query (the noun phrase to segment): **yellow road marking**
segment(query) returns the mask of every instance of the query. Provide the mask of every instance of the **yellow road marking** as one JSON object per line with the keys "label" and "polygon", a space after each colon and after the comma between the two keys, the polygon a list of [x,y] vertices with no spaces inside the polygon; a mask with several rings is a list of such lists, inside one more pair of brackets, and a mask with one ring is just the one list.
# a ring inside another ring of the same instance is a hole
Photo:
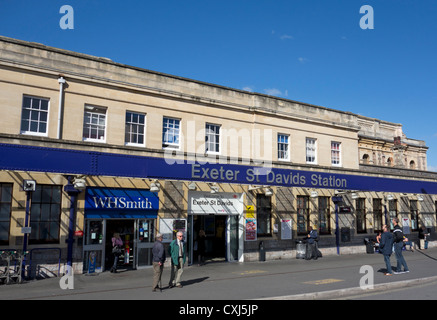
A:
{"label": "yellow road marking", "polygon": [[328,284],[338,282],[344,281],[345,280],[337,279],[324,279],[322,280],[317,280],[304,282],[302,282],[306,284],[319,285]]}
{"label": "yellow road marking", "polygon": [[240,273],[241,272],[234,272],[239,274],[242,275],[249,275],[256,274],[265,273],[268,271],[260,270],[249,270],[245,271]]}

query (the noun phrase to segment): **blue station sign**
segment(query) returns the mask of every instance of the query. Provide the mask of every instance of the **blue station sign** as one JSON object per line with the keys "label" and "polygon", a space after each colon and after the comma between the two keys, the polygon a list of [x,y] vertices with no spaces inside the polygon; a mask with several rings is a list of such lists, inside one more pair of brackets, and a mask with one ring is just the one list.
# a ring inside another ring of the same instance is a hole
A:
{"label": "blue station sign", "polygon": [[[235,164],[203,163],[192,161],[130,155],[124,155],[90,151],[50,148],[20,145],[0,144],[0,170],[17,170],[101,176],[113,176],[158,179],[170,179],[177,180],[262,185],[353,190],[426,194],[437,194],[437,180],[427,179],[389,178],[362,173],[355,170],[348,174],[341,173],[340,169],[329,172],[297,170],[284,168],[268,167]],[[148,203],[133,196],[130,200],[102,198],[97,200],[97,205],[103,205],[100,210],[151,210]],[[90,210],[96,204],[93,197],[88,204]],[[129,208],[136,203],[139,208]]]}

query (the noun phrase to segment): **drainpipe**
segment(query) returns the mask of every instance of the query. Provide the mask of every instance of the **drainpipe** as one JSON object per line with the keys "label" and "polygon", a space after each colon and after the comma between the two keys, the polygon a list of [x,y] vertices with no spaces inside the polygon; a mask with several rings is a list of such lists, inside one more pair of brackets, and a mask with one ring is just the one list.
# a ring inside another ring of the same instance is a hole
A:
{"label": "drainpipe", "polygon": [[62,76],[58,78],[58,81],[60,85],[59,92],[59,99],[58,118],[58,127],[57,138],[61,140],[62,125],[63,97],[64,84],[67,82],[65,80]]}

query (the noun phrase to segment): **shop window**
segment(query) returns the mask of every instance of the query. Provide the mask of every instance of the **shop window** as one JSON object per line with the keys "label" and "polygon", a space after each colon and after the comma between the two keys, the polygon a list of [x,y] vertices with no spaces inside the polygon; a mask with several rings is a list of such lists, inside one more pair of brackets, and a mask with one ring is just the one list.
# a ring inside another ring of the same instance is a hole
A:
{"label": "shop window", "polygon": [[382,200],[380,199],[373,199],[373,209],[374,227],[374,231],[377,232],[381,231],[382,232],[382,208]]}
{"label": "shop window", "polygon": [[309,197],[307,196],[297,196],[297,229],[298,235],[302,235],[307,234],[308,230],[309,216]]}
{"label": "shop window", "polygon": [[12,184],[0,183],[0,244],[4,245],[8,245],[9,241],[9,234],[11,217],[12,199]]}
{"label": "shop window", "polygon": [[410,209],[411,227],[411,231],[418,231],[419,212],[418,209],[418,201],[416,200],[410,200]]}
{"label": "shop window", "polygon": [[49,101],[48,99],[26,96],[24,96],[22,106],[21,129],[21,133],[24,134],[41,135],[46,136],[48,132],[48,127]]}
{"label": "shop window", "polygon": [[31,232],[29,240],[29,244],[38,244],[59,243],[60,224],[61,206],[61,186],[45,185],[38,185],[37,183],[36,189],[32,194],[30,213],[30,220]]}
{"label": "shop window", "polygon": [[145,118],[146,118],[145,114],[137,113],[128,111],[126,112],[125,135],[125,145],[134,145],[145,146]]}
{"label": "shop window", "polygon": [[256,204],[257,206],[257,236],[271,236],[271,212],[272,208],[271,203],[271,196],[267,196],[263,194],[257,194]]}
{"label": "shop window", "polygon": [[388,201],[389,212],[390,224],[390,229],[392,230],[394,229],[393,220],[395,217],[396,219],[398,215],[397,206],[397,199],[393,199]]}
{"label": "shop window", "polygon": [[366,231],[366,217],[365,198],[358,198],[360,199],[356,199],[356,219],[357,229],[357,233],[365,233]]}
{"label": "shop window", "polygon": [[323,197],[319,196],[318,199],[318,209],[319,229],[319,233],[322,234],[330,234],[331,232],[331,228],[330,224],[331,220],[330,211],[330,198],[328,197]]}
{"label": "shop window", "polygon": [[106,127],[106,108],[91,106],[86,104],[84,112],[83,135],[83,141],[105,142],[106,136],[105,137]]}

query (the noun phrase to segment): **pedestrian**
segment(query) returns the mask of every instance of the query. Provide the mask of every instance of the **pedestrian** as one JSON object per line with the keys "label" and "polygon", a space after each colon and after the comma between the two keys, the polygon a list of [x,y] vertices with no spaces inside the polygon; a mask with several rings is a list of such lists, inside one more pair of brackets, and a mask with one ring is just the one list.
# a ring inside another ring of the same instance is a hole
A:
{"label": "pedestrian", "polygon": [[198,259],[198,264],[199,266],[203,264],[205,259],[204,260],[205,250],[205,243],[206,235],[204,230],[200,230],[199,233],[197,241]]}
{"label": "pedestrian", "polygon": [[423,250],[428,248],[428,236],[430,235],[427,230],[425,226],[423,224],[422,226],[419,230],[419,249]]}
{"label": "pedestrian", "polygon": [[393,274],[391,265],[390,261],[390,257],[392,253],[393,241],[393,236],[389,231],[387,225],[383,225],[383,232],[380,238],[379,249],[381,254],[382,253],[383,254],[385,263],[386,263],[386,268],[387,270],[385,274],[387,276],[392,276]]}
{"label": "pedestrian", "polygon": [[[408,238],[404,237],[403,232],[400,226],[399,225],[399,219],[397,218],[393,218],[393,222],[394,228],[393,233],[394,249],[397,262],[397,268],[395,274],[405,273],[409,273],[409,269],[405,260],[402,253],[402,249],[404,245],[404,241],[408,241]],[[402,271],[402,266],[404,267],[404,271]]]}
{"label": "pedestrian", "polygon": [[111,273],[117,273],[117,267],[119,256],[120,256],[122,252],[123,242],[121,238],[119,233],[114,233],[112,239],[111,238],[112,243],[113,263],[113,264],[110,270]]}
{"label": "pedestrian", "polygon": [[[152,251],[153,258],[152,258],[154,273],[153,281],[152,290],[154,293],[159,288],[160,291],[162,291],[161,284],[161,278],[163,270],[166,257],[164,246],[162,242],[163,238],[163,236],[161,233],[157,233],[155,242]],[[159,286],[158,288],[158,284],[159,282]]]}
{"label": "pedestrian", "polygon": [[177,234],[177,238],[170,243],[169,249],[169,253],[171,261],[171,274],[169,284],[169,288],[176,286],[179,288],[182,288],[181,281],[181,277],[183,272],[183,268],[186,260],[186,250],[183,239],[183,233],[179,231]]}
{"label": "pedestrian", "polygon": [[316,244],[316,242],[318,239],[318,235],[317,231],[310,226],[309,228],[310,230],[309,234],[307,236],[307,247],[306,260],[308,260],[312,259],[317,260],[318,256]]}

